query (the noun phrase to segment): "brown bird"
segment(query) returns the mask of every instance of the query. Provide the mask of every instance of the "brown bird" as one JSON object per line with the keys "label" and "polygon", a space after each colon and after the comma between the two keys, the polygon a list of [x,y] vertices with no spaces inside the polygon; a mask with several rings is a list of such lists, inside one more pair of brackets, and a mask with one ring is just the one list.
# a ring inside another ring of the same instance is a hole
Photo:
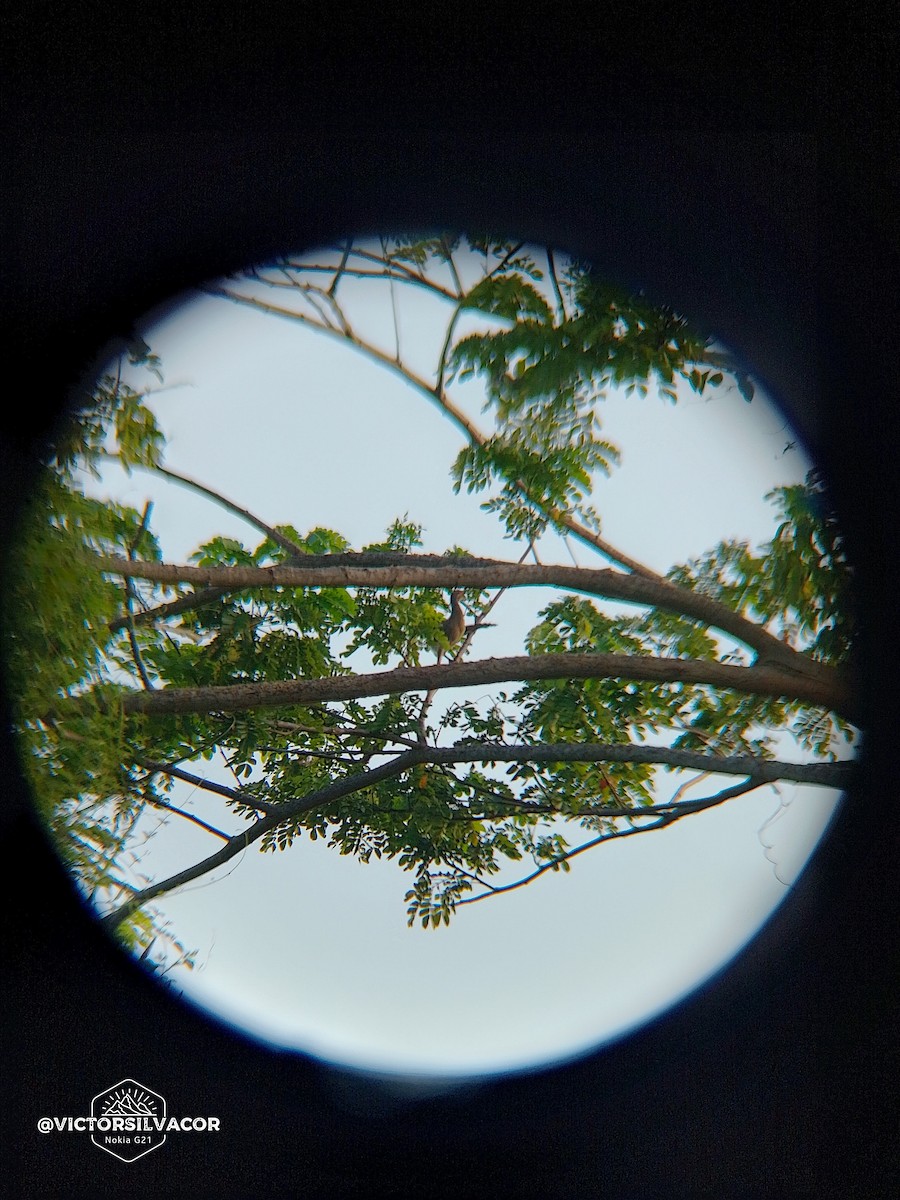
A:
{"label": "brown bird", "polygon": [[[450,646],[454,646],[461,638],[466,628],[466,620],[464,612],[460,604],[460,600],[463,594],[463,589],[453,589],[451,593],[451,613],[442,623],[441,628]],[[437,653],[437,662],[441,661],[443,653],[443,648],[439,647]]]}

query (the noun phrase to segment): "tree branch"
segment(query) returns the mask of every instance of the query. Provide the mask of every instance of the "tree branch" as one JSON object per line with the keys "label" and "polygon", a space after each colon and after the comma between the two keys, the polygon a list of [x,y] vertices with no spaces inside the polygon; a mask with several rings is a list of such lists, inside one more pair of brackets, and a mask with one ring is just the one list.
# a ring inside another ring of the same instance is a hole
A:
{"label": "tree branch", "polygon": [[[297,566],[247,567],[201,567],[151,562],[133,562],[116,556],[91,556],[99,570],[166,583],[188,582],[196,586],[232,587],[233,591],[251,587],[355,586],[382,587],[412,586],[479,589],[536,586],[553,586],[606,599],[642,605],[674,612],[716,628],[753,649],[759,657],[792,673],[824,682],[834,677],[834,669],[808,658],[734,610],[702,593],[671,584],[667,580],[630,576],[608,568],[585,568],[556,565],[489,562],[486,567],[462,557],[396,555],[396,566],[332,565],[338,556],[319,555],[295,559]],[[352,555],[341,555],[344,564]]]}
{"label": "tree branch", "polygon": [[550,247],[547,247],[546,252],[548,263],[548,271],[553,285],[554,291],[557,301],[559,317],[561,323],[567,319],[565,305],[558,278],[554,253]]}
{"label": "tree branch", "polygon": [[249,790],[232,788],[200,777],[172,764],[166,764],[143,758],[136,758],[134,762],[152,774],[160,773],[193,785],[199,788],[235,801],[246,807],[268,814],[279,811],[279,805],[261,801]]}
{"label": "tree branch", "polygon": [[227,842],[230,836],[197,816],[175,806],[159,797],[155,797],[148,801],[153,807],[165,810],[181,817],[195,824],[206,832],[210,833]]}
{"label": "tree branch", "polygon": [[[748,776],[761,784],[780,780],[838,788],[846,788],[854,767],[854,762],[820,763],[795,763],[746,755],[719,755],[673,748],[622,743],[561,743],[502,745],[479,743],[424,748],[422,761],[434,764],[452,764],[470,762],[508,762],[539,763],[583,762],[661,765],[675,769],[696,770],[711,774]],[[636,809],[628,812],[637,813],[649,811]],[[673,802],[659,808],[671,808]]]}
{"label": "tree branch", "polygon": [[[398,281],[420,286],[449,299],[455,299],[453,292],[416,271],[398,258],[389,258],[388,262],[391,269],[397,272],[395,277]],[[384,266],[385,258],[354,245],[351,251],[352,255],[360,259]],[[306,269],[306,264],[300,263],[294,265],[301,270]],[[375,278],[383,278],[383,271],[373,273]],[[351,270],[346,268],[345,273],[350,274]]]}
{"label": "tree branch", "polygon": [[[194,591],[173,601],[133,614],[131,619],[134,624],[147,624],[197,608],[229,594],[233,589],[221,588],[207,588]],[[129,625],[129,617],[121,617],[110,622],[108,627],[111,632],[116,632]]]}
{"label": "tree branch", "polygon": [[[621,837],[669,824],[687,814],[703,810],[778,778],[838,787],[840,781],[823,773],[830,768],[833,772],[844,764],[792,764],[701,755],[672,749],[625,746],[605,746],[483,747],[414,748],[371,770],[334,781],[317,791],[275,806],[249,829],[228,839],[221,850],[182,871],[136,892],[125,902],[101,920],[110,931],[142,905],[219,867],[282,823],[396,775],[424,762],[472,761],[489,757],[497,761],[537,760],[562,760],[575,753],[590,761],[640,761],[651,754],[668,765],[691,768],[701,765],[716,773],[740,773],[739,765],[749,766],[751,777],[744,783],[703,799],[641,809],[589,809],[583,815],[637,818],[659,816],[659,821],[629,830],[606,833],[563,857],[567,859],[613,837]],[[255,806],[257,801],[240,791],[204,781],[178,768],[146,761],[140,763],[150,771],[162,771],[238,800],[244,805]],[[557,858],[518,883],[494,889],[497,893],[521,887],[563,860]],[[159,806],[177,811],[221,837],[225,834],[162,801]]]}
{"label": "tree branch", "polygon": [[853,720],[855,711],[854,697],[836,672],[827,680],[810,679],[768,667],[743,667],[708,661],[621,654],[589,653],[565,653],[500,658],[432,666],[412,666],[361,675],[238,683],[222,686],[166,688],[150,692],[129,692],[122,700],[124,712],[153,714],[229,712],[320,703],[429,690],[436,687],[456,688],[532,680],[615,679],[644,682],[702,685],[732,689],[745,694],[783,698],[831,709]]}
{"label": "tree branch", "polygon": [[[399,283],[419,286],[440,296],[441,298],[451,300],[455,298],[454,293],[429,279],[412,272],[396,260],[389,260],[389,270],[356,268],[345,265],[341,268],[337,277],[372,279],[384,281],[388,276]],[[293,270],[323,274],[335,274],[337,267],[322,264],[288,262],[288,266]],[[296,283],[285,283],[258,276],[258,281],[267,286],[286,288],[301,286]],[[379,263],[383,261],[377,256],[372,256],[370,261]],[[359,255],[355,249],[352,254]]]}
{"label": "tree branch", "polygon": [[281,824],[315,808],[323,807],[343,797],[364,789],[384,779],[399,775],[419,761],[419,750],[410,750],[379,767],[334,781],[320,789],[279,806],[277,810],[255,822],[250,828],[231,838],[220,850],[197,863],[161,881],[154,883],[135,893],[124,903],[101,919],[101,923],[111,932],[137,909],[149,901],[206,874],[229,861],[266,833]]}
{"label": "tree branch", "polygon": [[342,251],[341,260],[333,279],[328,289],[329,294],[334,297],[340,280],[343,277],[352,248],[352,239],[348,239],[344,244]]}
{"label": "tree branch", "polygon": [[521,241],[512,246],[498,263],[486,274],[491,277],[501,272],[515,255],[522,249],[525,243]]}
{"label": "tree branch", "polygon": [[440,240],[446,256],[446,261],[449,267],[456,291],[459,298],[463,297],[464,291],[446,236],[441,236]]}
{"label": "tree branch", "polygon": [[[483,442],[483,436],[464,414],[437,392],[435,386],[398,363],[388,354],[352,335],[315,321],[294,310],[234,292],[226,288],[210,286],[201,289],[205,294],[218,297],[276,316],[300,323],[352,346],[363,354],[386,367],[438,405],[469,437]],[[447,299],[455,300],[454,293],[447,291]]]}
{"label": "tree branch", "polygon": [[[126,614],[124,618],[124,623],[127,629],[132,656],[138,670],[144,688],[149,691],[154,689],[141,654],[137,638],[134,621],[134,602],[136,598],[136,592],[132,578],[126,576],[125,583],[126,605]],[[127,548],[128,560],[135,561],[135,549],[146,529],[153,506],[152,501],[146,501],[139,529]]]}
{"label": "tree branch", "polygon": [[[756,789],[761,784],[757,781],[748,781],[742,784],[731,787],[703,800],[687,802],[674,810],[670,807],[660,818],[651,824],[607,831],[575,848],[544,863],[529,875],[511,884],[496,886],[492,885],[488,892],[458,900],[455,907],[477,902],[496,895],[516,890],[527,885],[548,871],[558,869],[562,864],[605,842],[649,832],[655,829],[667,827],[685,815],[716,806]],[[634,815],[640,815],[641,810],[635,810]]]}
{"label": "tree branch", "polygon": [[[349,335],[320,322],[313,321],[294,310],[285,308],[220,287],[206,287],[201,290],[206,294],[223,298],[235,303],[248,306],[271,315],[279,316],[297,322],[346,342],[375,361],[387,367],[434,402],[466,435],[472,444],[482,446],[487,440],[485,436],[448,397],[439,379],[434,386],[402,366],[385,353],[354,335]],[[608,559],[634,573],[648,578],[659,579],[660,575],[644,564],[624,554],[569,514],[557,509],[550,509],[545,513],[553,522],[566,528],[582,541],[597,550]],[[528,498],[527,490],[519,483],[519,490]],[[456,299],[451,292],[446,292],[448,299]]]}
{"label": "tree branch", "polygon": [[[163,476],[200,494],[205,496],[229,511],[237,515],[262,532],[277,545],[293,556],[303,553],[303,548],[286,536],[257,517],[248,510],[241,507],[213,489],[183,474],[158,465],[141,463],[133,465]],[[118,460],[118,455],[113,454],[106,456]]]}

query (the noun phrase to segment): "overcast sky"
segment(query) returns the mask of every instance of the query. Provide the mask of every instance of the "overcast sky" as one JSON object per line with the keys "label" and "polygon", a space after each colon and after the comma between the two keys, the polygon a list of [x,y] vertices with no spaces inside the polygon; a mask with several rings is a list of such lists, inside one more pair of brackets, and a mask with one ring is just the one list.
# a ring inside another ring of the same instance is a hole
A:
{"label": "overcast sky", "polygon": [[[407,929],[403,896],[413,880],[393,863],[362,864],[303,838],[281,854],[248,853],[157,903],[186,947],[197,950],[197,969],[177,971],[176,982],[188,996],[258,1037],[372,1070],[453,1074],[518,1069],[579,1054],[657,1014],[727,962],[783,898],[831,817],[837,794],[819,787],[769,787],[663,830],[605,845],[523,890],[459,910],[448,929]],[[302,532],[322,524],[342,532],[355,547],[380,539],[391,520],[405,514],[424,525],[426,552],[461,543],[476,554],[519,557],[475,496],[453,495],[447,471],[461,444],[459,432],[420,394],[382,366],[314,331],[213,298],[199,297],[142,330],[164,369],[166,387],[151,399],[168,439],[165,465],[205,482],[271,524],[289,522]],[[686,391],[675,408],[657,397],[612,395],[603,408],[604,433],[622,449],[622,466],[594,492],[606,540],[661,572],[731,536],[762,543],[774,531],[774,510],[761,499],[772,487],[801,480],[808,467],[782,417],[759,392],[749,406],[735,390],[719,389],[707,399]],[[184,562],[200,542],[220,533],[257,545],[258,531],[191,492],[139,470],[128,479],[112,464],[90,489],[139,507],[154,498],[153,522],[167,561]],[[142,821],[141,872],[160,878],[208,854],[220,843],[188,822],[153,813]],[[474,650],[475,657],[522,653],[522,637],[554,593],[549,589],[520,589],[504,595]],[[423,373],[433,369],[448,313],[441,303],[397,287],[402,352]],[[393,348],[389,297],[383,284],[358,282],[351,297],[360,328]],[[175,801],[227,830],[241,827],[215,798],[179,784]],[[584,547],[548,537],[541,561],[604,565]],[[457,400],[484,425],[477,383],[456,389]],[[201,774],[233,783],[223,764],[202,764]],[[698,785],[697,796],[717,790],[714,782]],[[680,781],[668,775],[667,797]],[[591,836],[576,829],[572,843]]]}

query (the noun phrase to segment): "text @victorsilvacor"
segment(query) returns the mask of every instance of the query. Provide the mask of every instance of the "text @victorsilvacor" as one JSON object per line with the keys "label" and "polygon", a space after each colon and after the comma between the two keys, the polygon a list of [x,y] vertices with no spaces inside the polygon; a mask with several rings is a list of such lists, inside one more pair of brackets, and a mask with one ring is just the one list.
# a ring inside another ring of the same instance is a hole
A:
{"label": "text @victorsilvacor", "polygon": [[216,1117],[195,1116],[173,1117],[141,1116],[88,1116],[40,1117],[37,1123],[38,1130],[43,1133],[58,1131],[81,1132],[103,1132],[154,1133],[209,1131],[220,1131],[220,1119]]}

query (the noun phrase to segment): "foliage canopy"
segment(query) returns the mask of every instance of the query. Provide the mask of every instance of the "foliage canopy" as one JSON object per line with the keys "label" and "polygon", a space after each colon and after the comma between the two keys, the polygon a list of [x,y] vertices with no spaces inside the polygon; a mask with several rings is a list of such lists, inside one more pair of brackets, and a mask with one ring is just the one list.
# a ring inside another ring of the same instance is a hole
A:
{"label": "foliage canopy", "polygon": [[[23,528],[9,580],[7,653],[25,759],[40,809],[71,871],[127,944],[161,964],[186,955],[153,906],[155,898],[211,870],[256,840],[262,852],[286,851],[298,837],[323,838],[344,856],[395,859],[413,878],[406,894],[408,920],[432,927],[448,922],[456,908],[569,866],[573,857],[592,846],[665,826],[780,778],[841,787],[847,776],[836,749],[852,733],[850,571],[820,476],[769,494],[779,524],[766,545],[726,540],[662,576],[606,542],[592,499],[594,479],[617,468],[620,451],[602,432],[602,401],[613,387],[677,402],[685,389],[754,398],[748,375],[678,314],[597,279],[585,265],[500,238],[435,236],[354,243],[273,264],[209,287],[207,293],[312,327],[399,373],[460,430],[464,441],[449,471],[453,488],[481,494],[516,549],[510,563],[479,558],[460,546],[425,555],[421,526],[403,514],[373,543],[355,548],[335,529],[275,526],[164,466],[165,437],[152,410],[152,388],[137,389],[134,367],[160,367],[143,342],[131,348],[131,374],[104,374],[81,416],[60,432]],[[178,479],[243,516],[260,536],[253,544],[216,536],[197,548],[190,565],[163,564],[150,513],[88,497],[83,479],[112,454],[124,466]],[[420,375],[405,361],[395,306],[392,347],[360,335],[345,289],[363,284],[427,291],[446,305],[445,337],[430,377]],[[199,863],[165,880],[144,878],[130,862],[142,814],[167,809],[202,826],[218,847]],[[543,607],[519,658],[464,661],[506,588],[537,581],[564,589]],[[177,808],[171,794],[180,779],[217,793],[229,815],[218,829]],[[601,569],[543,567],[540,541],[551,528],[597,554]],[[468,625],[462,641],[451,646],[442,632],[450,586],[462,587]],[[453,397],[468,380],[483,386],[487,429],[477,427]],[[487,701],[464,696],[434,703],[441,688],[504,683]],[[775,756],[785,732],[817,763],[784,763]],[[204,779],[203,761],[225,760],[235,782],[227,787]],[[727,775],[732,782],[700,799],[686,798],[688,784]],[[509,860],[530,864],[514,885],[490,882]],[[625,599],[637,606],[623,616],[602,604]],[[685,780],[666,799],[666,770]]]}

